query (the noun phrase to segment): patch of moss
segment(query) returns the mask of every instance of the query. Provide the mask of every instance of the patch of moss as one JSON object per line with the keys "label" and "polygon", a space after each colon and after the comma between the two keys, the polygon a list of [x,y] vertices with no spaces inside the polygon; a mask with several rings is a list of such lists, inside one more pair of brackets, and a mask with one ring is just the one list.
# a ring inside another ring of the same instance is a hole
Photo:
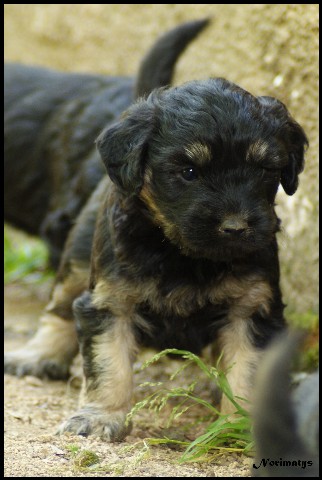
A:
{"label": "patch of moss", "polygon": [[76,456],[74,460],[74,466],[78,468],[87,468],[93,466],[91,465],[99,464],[100,460],[98,456],[95,452],[88,450],[81,450],[80,452],[76,454]]}

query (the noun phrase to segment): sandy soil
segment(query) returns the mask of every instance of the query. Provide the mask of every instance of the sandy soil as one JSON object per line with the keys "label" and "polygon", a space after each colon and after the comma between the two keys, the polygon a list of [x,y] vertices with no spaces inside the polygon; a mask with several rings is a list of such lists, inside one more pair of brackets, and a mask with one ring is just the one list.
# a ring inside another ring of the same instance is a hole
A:
{"label": "sandy soil", "polygon": [[[150,445],[147,439],[165,437],[182,440],[190,441],[202,433],[208,422],[195,423],[208,413],[195,409],[184,415],[170,427],[166,428],[166,420],[170,412],[171,406],[165,409],[162,415],[158,415],[146,409],[138,413],[134,418],[134,425],[131,435],[127,437],[125,442],[117,444],[108,444],[95,437],[86,438],[68,435],[56,436],[55,431],[60,422],[70,414],[76,407],[80,384],[79,375],[79,365],[76,360],[73,370],[74,376],[69,382],[39,380],[34,377],[17,378],[10,375],[5,375],[4,389],[5,395],[4,404],[5,434],[4,473],[5,477],[96,477],[105,476],[128,477],[229,477],[250,476],[249,469],[251,459],[242,455],[232,454],[220,455],[208,462],[178,463],[185,448],[176,446],[162,445]],[[42,286],[30,285],[10,285],[5,287],[5,352],[19,347],[25,343],[37,326],[37,319],[47,299],[50,284]],[[136,374],[135,402],[141,399],[148,393],[152,393],[151,387],[138,387],[144,381],[164,381],[178,366],[178,361],[166,359]],[[198,394],[209,400],[210,387],[206,380],[200,382]],[[84,466],[88,457],[86,450],[97,456],[95,462],[91,467]],[[187,374],[191,382],[191,375],[200,376],[200,372],[191,370]],[[145,352],[144,359],[149,358],[153,352]],[[142,357],[135,367],[139,367]]]}

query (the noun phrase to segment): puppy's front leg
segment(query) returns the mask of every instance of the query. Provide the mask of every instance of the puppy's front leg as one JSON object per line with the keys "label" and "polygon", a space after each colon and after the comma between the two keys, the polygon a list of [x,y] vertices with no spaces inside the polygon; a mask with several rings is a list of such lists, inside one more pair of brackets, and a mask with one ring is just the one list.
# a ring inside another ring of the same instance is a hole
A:
{"label": "puppy's front leg", "polygon": [[136,351],[136,345],[130,321],[130,316],[117,316],[109,309],[99,309],[93,304],[91,294],[87,292],[74,302],[74,312],[76,317],[78,334],[83,361],[84,376],[82,392],[80,402],[80,409],[60,426],[59,433],[70,432],[85,436],[92,434],[100,436],[104,441],[121,441],[129,432],[131,427],[125,426],[126,416],[130,408],[133,386],[133,379],[132,366]]}
{"label": "puppy's front leg", "polygon": [[[233,395],[239,397],[235,400],[249,412],[251,405],[239,399],[241,398],[252,401],[252,391],[253,379],[256,367],[261,357],[261,351],[253,346],[250,340],[249,327],[246,320],[241,319],[237,319],[222,329],[219,336],[219,341],[223,355],[222,359],[224,368],[228,370],[226,376],[232,390]],[[224,414],[231,414],[236,412],[236,408],[225,395],[221,402],[221,412]]]}
{"label": "puppy's front leg", "polygon": [[[228,368],[227,377],[234,395],[247,400],[246,402],[237,398],[237,402],[247,410],[251,412],[252,406],[254,375],[266,346],[274,336],[285,328],[285,320],[283,316],[283,307],[278,289],[274,293],[272,288],[266,280],[255,276],[250,276],[235,283],[231,280],[230,287],[231,303],[226,324],[219,333],[219,341],[223,355],[224,368]],[[224,396],[221,403],[221,411],[226,414],[234,413],[237,408]]]}

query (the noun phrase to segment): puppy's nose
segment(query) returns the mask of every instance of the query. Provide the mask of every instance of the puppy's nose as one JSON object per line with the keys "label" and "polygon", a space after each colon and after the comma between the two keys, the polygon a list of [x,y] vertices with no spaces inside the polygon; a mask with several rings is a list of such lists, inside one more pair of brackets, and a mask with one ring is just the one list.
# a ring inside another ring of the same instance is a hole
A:
{"label": "puppy's nose", "polygon": [[228,217],[220,224],[219,231],[220,232],[227,235],[233,235],[237,236],[242,234],[248,228],[248,224],[246,220],[237,215],[233,215]]}

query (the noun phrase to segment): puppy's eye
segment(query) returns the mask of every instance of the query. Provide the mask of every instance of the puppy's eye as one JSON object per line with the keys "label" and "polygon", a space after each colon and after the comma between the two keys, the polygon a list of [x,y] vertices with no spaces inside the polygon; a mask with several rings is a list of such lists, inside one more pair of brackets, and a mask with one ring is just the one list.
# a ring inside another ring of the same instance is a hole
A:
{"label": "puppy's eye", "polygon": [[186,168],[181,171],[181,175],[184,179],[185,180],[190,182],[198,178],[198,173],[196,168],[192,167],[187,167],[189,168]]}

